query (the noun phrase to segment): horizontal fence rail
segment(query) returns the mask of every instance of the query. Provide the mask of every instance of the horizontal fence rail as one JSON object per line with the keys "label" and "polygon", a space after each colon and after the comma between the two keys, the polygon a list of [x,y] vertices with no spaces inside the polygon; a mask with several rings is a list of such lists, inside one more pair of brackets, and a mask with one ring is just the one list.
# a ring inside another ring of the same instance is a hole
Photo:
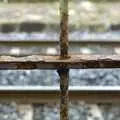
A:
{"label": "horizontal fence rail", "polygon": [[[0,102],[4,101],[14,101],[20,103],[28,103],[26,104],[33,103],[44,103],[53,102],[57,102],[59,101],[60,89],[59,87],[53,86],[50,87],[46,86],[41,86],[43,87],[37,86],[6,86],[4,87],[0,87]],[[120,103],[120,88],[119,86],[113,87],[94,86],[89,86],[85,87],[81,86],[71,86],[73,87],[69,87],[69,93],[70,99],[71,101],[76,100],[84,101],[90,103]]]}
{"label": "horizontal fence rail", "polygon": [[0,56],[0,68],[1,70],[8,69],[62,69],[60,68],[65,69],[81,69],[98,68],[120,68],[120,55],[89,55],[85,55],[79,54],[77,55],[73,54],[75,55],[71,55],[66,59],[63,58],[63,59],[58,56],[55,56],[35,55],[24,57],[18,57],[4,56]]}

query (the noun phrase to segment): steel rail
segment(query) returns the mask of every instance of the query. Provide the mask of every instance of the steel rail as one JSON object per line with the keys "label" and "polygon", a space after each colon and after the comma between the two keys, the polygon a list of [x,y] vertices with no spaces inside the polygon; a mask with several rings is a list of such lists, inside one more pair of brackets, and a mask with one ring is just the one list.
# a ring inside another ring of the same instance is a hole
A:
{"label": "steel rail", "polygon": [[[59,87],[53,86],[50,87],[46,86],[43,87],[39,86],[4,86],[2,87],[1,85],[0,90],[0,102],[10,101],[14,101],[20,103],[28,103],[26,104],[33,103],[44,103],[53,102],[57,102],[59,101],[60,89]],[[113,87],[93,86],[86,86],[88,87],[82,86],[70,86],[69,89],[69,93],[70,101],[84,101],[90,103],[110,103],[115,104],[120,103],[120,86]]]}
{"label": "steel rail", "polygon": [[[20,91],[22,92],[23,91],[33,92],[31,91],[36,92],[50,92],[48,91],[52,92],[59,91],[60,89],[60,87],[58,86],[32,86],[30,85],[26,86],[28,85],[20,86],[13,86],[7,85],[9,86],[0,86],[0,92],[9,91],[17,91],[15,92]],[[120,92],[120,86],[71,86],[70,85],[69,90],[75,92],[79,91],[88,92],[88,91],[93,92],[106,92],[110,91],[111,93],[111,91],[116,92]]]}
{"label": "steel rail", "polygon": [[[56,39],[45,39],[41,38],[43,39],[27,39],[29,40],[25,39],[2,39],[4,40],[0,39],[0,43],[18,43],[16,42],[23,43],[48,43],[46,42],[50,43],[48,42],[52,43],[56,43],[60,42]],[[88,39],[81,39],[77,40],[71,39],[68,41],[71,43],[104,43],[102,42],[109,43],[120,43],[120,39],[114,39],[116,38],[112,39],[94,39],[90,38]]]}
{"label": "steel rail", "polygon": [[[60,49],[58,45],[58,41],[50,40],[41,40],[39,41],[11,41],[13,42],[7,41],[0,41],[0,55],[8,55],[19,56],[23,56],[37,54],[42,54],[47,53],[45,54],[50,55],[60,53]],[[107,54],[105,53],[112,54],[117,54],[119,53],[120,41],[97,41],[97,40],[92,41],[88,41],[84,40],[86,41],[70,41],[69,44],[69,53],[84,53],[84,48],[90,50],[90,53],[93,54]],[[49,52],[49,48],[53,50],[53,53],[51,53]],[[17,48],[18,52],[14,50],[13,54],[12,51],[12,50]],[[101,48],[101,53],[100,51]],[[31,48],[32,46],[32,50]]]}
{"label": "steel rail", "polygon": [[[9,46],[36,46],[36,47],[40,45],[47,46],[54,45],[58,45],[59,41],[55,40],[44,40],[40,39],[42,40],[0,40],[0,45]],[[120,40],[94,40],[88,39],[86,40],[70,40],[69,43],[70,46],[75,45],[97,45],[95,44],[100,45],[110,45],[119,46],[120,44]]]}

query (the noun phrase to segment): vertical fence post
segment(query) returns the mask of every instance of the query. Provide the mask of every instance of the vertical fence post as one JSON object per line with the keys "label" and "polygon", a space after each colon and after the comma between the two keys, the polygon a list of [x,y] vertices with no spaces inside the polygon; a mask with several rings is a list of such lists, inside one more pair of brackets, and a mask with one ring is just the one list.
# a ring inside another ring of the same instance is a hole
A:
{"label": "vertical fence post", "polygon": [[68,107],[69,109],[68,105],[69,107],[69,93],[68,88],[69,74],[69,69],[59,69],[58,71],[60,78],[60,120],[69,120],[68,109],[69,111]]}
{"label": "vertical fence post", "polygon": [[[67,59],[68,57],[68,48],[69,44],[68,39],[68,0],[60,0],[60,58],[63,59]],[[65,69],[64,67],[60,67],[62,68],[58,69],[58,73],[60,77],[60,120],[69,120],[68,112],[69,96],[68,85],[69,87],[68,83],[69,85],[68,81],[69,83],[69,69]]]}
{"label": "vertical fence post", "polygon": [[65,58],[68,57],[68,48],[69,44],[68,39],[68,0],[60,0],[60,52],[61,58]]}

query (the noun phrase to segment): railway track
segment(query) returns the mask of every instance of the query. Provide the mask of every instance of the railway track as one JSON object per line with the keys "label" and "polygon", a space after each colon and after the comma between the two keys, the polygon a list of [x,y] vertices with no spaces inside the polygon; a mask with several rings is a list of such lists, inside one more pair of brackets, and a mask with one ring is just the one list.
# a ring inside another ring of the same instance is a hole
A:
{"label": "railway track", "polygon": [[[52,39],[47,40],[43,39],[33,40],[14,40],[10,39],[8,40],[0,40],[0,55],[5,55],[22,56],[36,54],[55,54],[59,53],[59,45],[58,47],[59,41],[55,40],[50,40]],[[70,40],[69,47],[69,53],[79,53],[96,54],[119,54],[120,42],[118,39],[112,40],[114,39],[110,40],[104,39],[106,40],[96,39],[93,40],[89,39],[85,39],[87,40],[81,39],[83,40],[76,40],[78,41],[72,40]]]}
{"label": "railway track", "polygon": [[[44,103],[55,102],[59,102],[59,99],[60,91],[59,87],[53,86],[43,86],[45,87],[37,86],[3,86],[5,87],[0,87],[0,102],[4,101],[14,101],[20,104],[21,103],[27,104]],[[79,86],[70,86],[69,89],[70,100],[73,101],[84,101],[88,103],[110,103],[115,104],[120,103],[120,87],[118,86],[114,87],[98,86],[85,86],[87,87]]]}
{"label": "railway track", "polygon": [[[0,101],[15,101],[19,103],[28,103],[26,104],[33,103],[41,103],[54,102],[59,101],[59,96],[60,92],[59,91],[59,87],[50,87],[46,86],[42,87],[38,86],[37,87],[29,86],[1,86],[0,89]],[[105,103],[119,103],[120,101],[120,88],[119,86],[113,87],[106,87],[90,86],[86,87],[78,86],[76,87],[72,86],[69,88],[70,94],[70,100],[80,100],[92,103],[102,102]],[[10,57],[8,60],[6,56],[4,60],[1,59],[2,55],[0,58],[0,67],[1,71],[3,69],[33,69],[42,68],[40,67],[42,64],[43,69],[50,68],[48,69],[54,68],[58,68],[52,66],[52,62],[56,62],[58,64],[61,62],[65,63],[65,61],[58,61],[54,60],[49,63],[49,65],[47,64],[46,63],[43,66],[43,62],[44,63],[43,61],[41,65],[38,59],[38,61],[37,61],[40,65],[40,66],[39,67],[35,67],[33,68],[29,66],[23,65],[24,67],[19,68],[20,64],[18,66],[18,62],[28,64],[26,63],[32,61],[35,62],[31,57],[28,61],[21,60],[20,61],[18,57],[13,59],[13,61]],[[41,40],[21,40],[23,41],[17,40],[0,40],[0,45],[3,46],[27,46],[31,47],[32,46],[41,47],[45,47],[47,42],[47,46],[50,46],[55,47],[58,43],[58,41],[56,40],[45,40],[39,39]],[[95,45],[103,46],[107,45],[108,46],[118,46],[120,45],[120,41],[118,40],[82,40],[78,41],[70,40],[70,46],[74,47],[79,46],[79,47],[82,46],[90,45],[97,46]],[[119,56],[114,62],[114,66],[115,64],[117,68],[118,67],[120,66],[116,64],[119,63]],[[106,58],[102,60],[107,60],[106,62],[110,62],[110,60],[106,59],[107,57]],[[111,64],[109,64],[108,67],[112,67]],[[106,63],[104,63],[105,61],[103,63],[103,68]],[[81,66],[77,65],[75,65],[79,68]],[[100,65],[99,67],[97,66],[96,68],[100,68]],[[16,62],[14,61],[17,59],[18,59]],[[91,68],[92,68],[95,66],[93,65]],[[12,63],[9,62],[12,60]],[[46,64],[46,67],[43,67]],[[113,59],[115,58],[113,55]],[[95,57],[93,57],[94,59],[95,61]],[[76,67],[72,64],[72,66]],[[96,61],[99,63],[101,62]],[[113,62],[112,59],[111,62]],[[17,65],[18,68],[16,68]],[[74,60],[73,63],[75,62]],[[84,62],[83,60],[83,62],[82,65]],[[50,65],[51,63],[51,67]]]}

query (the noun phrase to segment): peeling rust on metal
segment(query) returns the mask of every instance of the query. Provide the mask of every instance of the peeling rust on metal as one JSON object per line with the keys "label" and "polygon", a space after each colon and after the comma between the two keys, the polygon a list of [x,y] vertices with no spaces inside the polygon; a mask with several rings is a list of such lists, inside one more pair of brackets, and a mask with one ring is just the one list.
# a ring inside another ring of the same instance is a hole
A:
{"label": "peeling rust on metal", "polygon": [[53,56],[37,55],[22,57],[18,57],[4,56],[0,56],[0,69],[62,69],[81,69],[98,68],[120,68],[120,55],[112,55],[106,56],[108,55],[103,56],[99,55],[83,55],[80,54],[76,55],[70,55],[70,58],[66,59],[60,59],[59,56]]}
{"label": "peeling rust on metal", "polygon": [[[68,109],[70,108],[68,107],[69,101],[69,93],[68,95],[69,91],[68,89],[69,83],[68,84],[69,80],[69,69],[67,69],[66,63],[58,63],[60,64],[56,66],[58,66],[58,70],[57,71],[60,77],[60,120],[69,120]],[[60,0],[60,16],[61,14],[60,21],[60,59],[58,59],[62,61],[66,60],[65,61],[69,59],[70,57],[68,55],[68,48],[69,44],[68,39],[68,0]]]}
{"label": "peeling rust on metal", "polygon": [[60,77],[60,120],[69,120],[68,110],[69,106],[68,108],[69,104],[69,93],[68,89],[69,83],[69,69],[67,69],[61,68],[57,70],[58,73]]}
{"label": "peeling rust on metal", "polygon": [[68,48],[69,44],[68,39],[68,0],[60,0],[60,57],[63,58],[67,58],[68,56]]}

